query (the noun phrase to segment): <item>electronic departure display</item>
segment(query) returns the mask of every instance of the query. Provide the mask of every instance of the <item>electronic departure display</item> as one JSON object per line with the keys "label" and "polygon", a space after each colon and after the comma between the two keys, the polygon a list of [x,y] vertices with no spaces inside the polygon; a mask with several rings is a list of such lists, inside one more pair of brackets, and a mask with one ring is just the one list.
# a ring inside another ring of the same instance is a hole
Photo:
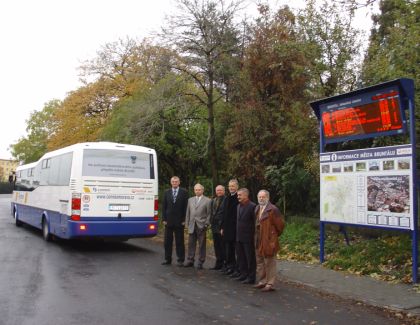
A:
{"label": "electronic departure display", "polygon": [[403,126],[398,96],[398,91],[391,91],[385,94],[372,96],[372,102],[367,104],[350,107],[341,108],[337,110],[331,109],[323,111],[321,116],[324,130],[324,135],[326,139],[351,136],[353,135],[377,133],[396,130],[402,130]]}
{"label": "electronic departure display", "polygon": [[402,110],[400,104],[400,96],[398,87],[397,86],[361,94],[357,96],[350,97],[325,103],[319,106],[323,134],[325,143],[337,142],[355,139],[365,138],[374,136],[398,134],[405,132],[405,125]]}

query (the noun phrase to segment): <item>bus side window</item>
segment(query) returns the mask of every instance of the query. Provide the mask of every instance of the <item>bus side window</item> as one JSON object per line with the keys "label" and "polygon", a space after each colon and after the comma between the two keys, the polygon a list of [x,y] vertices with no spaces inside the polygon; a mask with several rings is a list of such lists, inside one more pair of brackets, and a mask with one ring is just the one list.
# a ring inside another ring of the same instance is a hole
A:
{"label": "bus side window", "polygon": [[73,153],[67,153],[50,159],[50,164],[48,180],[48,185],[65,186],[69,185],[71,170],[73,155]]}
{"label": "bus side window", "polygon": [[51,159],[49,158],[47,159],[42,160],[42,169],[45,169],[50,168],[51,164]]}
{"label": "bus side window", "polygon": [[63,186],[67,186],[69,185],[71,172],[73,157],[73,153],[71,152],[60,156],[60,169],[57,181],[58,181],[58,185]]}
{"label": "bus side window", "polygon": [[26,190],[27,174],[27,170],[22,170],[17,172],[15,188],[20,191],[24,191]]}

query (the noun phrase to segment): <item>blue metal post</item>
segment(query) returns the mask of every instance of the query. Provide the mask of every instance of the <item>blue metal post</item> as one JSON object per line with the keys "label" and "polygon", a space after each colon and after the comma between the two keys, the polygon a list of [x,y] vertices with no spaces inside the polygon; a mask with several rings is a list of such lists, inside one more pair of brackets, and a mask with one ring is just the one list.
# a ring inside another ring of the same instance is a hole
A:
{"label": "blue metal post", "polygon": [[[417,234],[418,230],[416,228],[412,233],[412,243],[413,247],[412,248],[413,260],[412,275],[412,279],[413,283],[417,283],[418,279],[418,238]],[[415,224],[417,223],[416,221]]]}
{"label": "blue metal post", "polygon": [[414,98],[410,98],[409,101],[410,127],[410,134],[412,149],[412,160],[411,165],[412,167],[413,185],[412,189],[413,193],[413,220],[412,243],[412,279],[413,283],[417,283],[418,269],[418,207],[418,203],[417,183],[418,181],[417,176],[416,153],[416,140],[415,119]]}
{"label": "blue metal post", "polygon": [[[320,221],[320,263],[323,263],[324,261],[324,249],[325,231],[325,226],[324,222]],[[323,128],[322,119],[320,119],[320,154],[324,152],[324,142],[322,134],[323,134]],[[320,205],[320,213],[321,215],[321,210],[322,208]]]}
{"label": "blue metal post", "polygon": [[320,263],[323,263],[325,259],[324,256],[324,248],[325,230],[325,223],[321,221],[320,224]]}

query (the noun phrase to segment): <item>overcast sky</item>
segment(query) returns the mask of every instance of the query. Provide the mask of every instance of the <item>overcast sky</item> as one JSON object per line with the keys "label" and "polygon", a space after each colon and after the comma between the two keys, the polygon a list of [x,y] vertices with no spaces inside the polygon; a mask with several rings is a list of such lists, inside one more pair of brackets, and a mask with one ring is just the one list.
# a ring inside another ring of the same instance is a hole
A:
{"label": "overcast sky", "polygon": [[[21,0],[11,1],[0,1],[0,42],[1,46],[0,57],[0,159],[11,158],[8,146],[26,134],[26,121],[32,111],[42,109],[45,103],[53,99],[64,99],[67,93],[80,87],[77,68],[85,60],[93,58],[102,45],[128,36],[140,39],[159,29],[166,14],[170,14],[175,0]],[[278,5],[284,3],[295,5],[302,1],[272,0],[268,2]],[[369,27],[370,19],[362,14],[360,21]],[[249,10],[254,10],[256,1],[250,0]]]}

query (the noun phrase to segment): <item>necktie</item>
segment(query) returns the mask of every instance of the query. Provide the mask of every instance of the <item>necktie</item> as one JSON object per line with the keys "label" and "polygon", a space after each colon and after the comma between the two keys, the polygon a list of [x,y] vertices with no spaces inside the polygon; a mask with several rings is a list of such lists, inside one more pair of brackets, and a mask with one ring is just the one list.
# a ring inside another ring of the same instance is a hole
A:
{"label": "necktie", "polygon": [[177,190],[175,190],[177,189],[173,190],[173,203],[177,202],[176,201],[177,194]]}

